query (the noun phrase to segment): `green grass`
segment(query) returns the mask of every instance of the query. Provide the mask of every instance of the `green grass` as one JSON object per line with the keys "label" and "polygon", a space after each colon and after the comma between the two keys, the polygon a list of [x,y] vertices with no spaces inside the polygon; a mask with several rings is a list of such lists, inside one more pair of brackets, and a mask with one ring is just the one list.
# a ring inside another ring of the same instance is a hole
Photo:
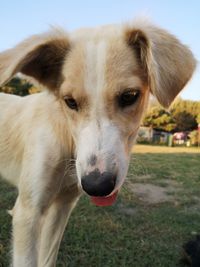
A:
{"label": "green grass", "polygon": [[[169,267],[181,266],[179,262],[182,244],[186,241],[191,238],[193,234],[200,231],[200,154],[186,154],[182,153],[178,154],[135,154],[132,158],[128,178],[120,194],[116,203],[111,207],[100,208],[92,205],[87,197],[83,196],[78,204],[71,217],[63,239],[59,254],[57,265],[59,267],[67,266],[72,267]],[[7,215],[6,210],[12,207],[17,193],[10,187],[0,180],[0,267],[7,267],[10,257],[11,217]],[[174,201],[154,205],[140,201],[131,191],[129,184],[135,182],[149,183],[164,186],[170,181],[175,182],[178,189],[174,195]]]}

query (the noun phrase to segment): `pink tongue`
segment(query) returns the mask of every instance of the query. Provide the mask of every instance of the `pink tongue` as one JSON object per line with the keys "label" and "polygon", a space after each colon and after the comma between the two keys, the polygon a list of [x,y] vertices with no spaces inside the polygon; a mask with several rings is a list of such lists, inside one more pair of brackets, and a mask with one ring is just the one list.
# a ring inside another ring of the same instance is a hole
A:
{"label": "pink tongue", "polygon": [[117,195],[118,192],[116,192],[110,196],[106,197],[96,197],[92,196],[91,198],[91,202],[97,206],[110,206],[116,201]]}

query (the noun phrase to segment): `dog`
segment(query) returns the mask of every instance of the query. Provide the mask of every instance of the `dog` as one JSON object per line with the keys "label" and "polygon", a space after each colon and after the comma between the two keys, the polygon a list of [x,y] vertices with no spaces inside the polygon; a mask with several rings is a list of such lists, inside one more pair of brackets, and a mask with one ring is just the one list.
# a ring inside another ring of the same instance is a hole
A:
{"label": "dog", "polygon": [[189,241],[183,245],[183,256],[181,262],[187,264],[188,266],[195,267],[199,267],[200,265],[200,235],[196,235],[195,239]]}
{"label": "dog", "polygon": [[18,188],[18,196],[12,212],[13,238],[13,256],[12,263],[14,267],[51,267],[56,265],[56,259],[63,233],[69,217],[83,191],[90,196],[93,203],[100,206],[110,205],[114,202],[126,176],[131,152],[142,117],[147,107],[150,94],[154,95],[162,106],[167,108],[190,79],[195,69],[196,61],[190,49],[181,43],[176,37],[164,30],[144,20],[138,20],[133,23],[78,30],[68,34],[59,29],[53,29],[48,33],[32,36],[15,47],[0,54],[0,85],[4,84],[18,73],[30,77],[36,81],[44,88],[43,92],[25,97],[21,97],[0,93],[0,175]]}

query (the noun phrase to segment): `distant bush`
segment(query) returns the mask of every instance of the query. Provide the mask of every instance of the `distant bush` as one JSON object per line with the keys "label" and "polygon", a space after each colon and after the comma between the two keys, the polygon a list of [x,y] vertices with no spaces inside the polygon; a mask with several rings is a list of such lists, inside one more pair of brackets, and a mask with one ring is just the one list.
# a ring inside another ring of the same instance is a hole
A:
{"label": "distant bush", "polygon": [[197,146],[198,145],[198,141],[199,135],[197,130],[192,131],[189,135],[190,139],[190,141],[191,145],[193,145]]}

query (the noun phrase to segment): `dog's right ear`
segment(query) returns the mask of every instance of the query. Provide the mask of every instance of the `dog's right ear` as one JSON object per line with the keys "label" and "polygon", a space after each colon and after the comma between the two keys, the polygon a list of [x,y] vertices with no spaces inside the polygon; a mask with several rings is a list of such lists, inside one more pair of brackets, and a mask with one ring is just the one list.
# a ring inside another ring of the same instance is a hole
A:
{"label": "dog's right ear", "polygon": [[62,32],[58,30],[55,30],[47,34],[37,35],[31,37],[18,45],[12,49],[6,51],[0,54],[0,85],[4,84],[10,80],[15,74],[20,73],[24,74],[33,78],[43,85],[51,90],[56,90],[62,82],[62,67],[66,56],[70,49],[70,45],[67,36]]}

